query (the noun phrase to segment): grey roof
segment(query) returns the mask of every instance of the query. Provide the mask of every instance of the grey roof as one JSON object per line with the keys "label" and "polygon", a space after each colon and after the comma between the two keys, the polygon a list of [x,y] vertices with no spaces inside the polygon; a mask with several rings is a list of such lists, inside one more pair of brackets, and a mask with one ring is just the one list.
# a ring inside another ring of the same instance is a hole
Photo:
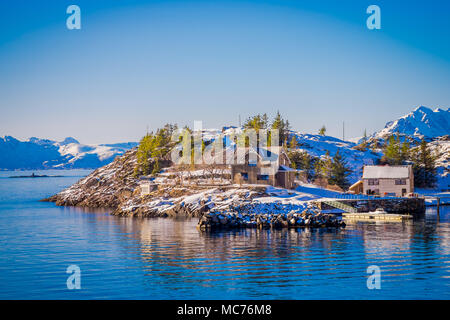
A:
{"label": "grey roof", "polygon": [[405,178],[409,178],[409,166],[364,166],[363,173],[363,179],[372,179],[387,178],[396,179]]}

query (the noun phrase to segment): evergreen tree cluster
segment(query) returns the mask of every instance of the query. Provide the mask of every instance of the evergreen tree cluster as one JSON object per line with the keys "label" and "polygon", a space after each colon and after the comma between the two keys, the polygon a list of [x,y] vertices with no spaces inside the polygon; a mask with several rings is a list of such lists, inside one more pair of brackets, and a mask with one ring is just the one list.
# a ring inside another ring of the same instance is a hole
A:
{"label": "evergreen tree cluster", "polygon": [[431,151],[426,141],[422,139],[418,147],[412,148],[406,137],[402,143],[399,136],[392,135],[389,138],[384,148],[384,154],[379,164],[400,165],[412,164],[414,175],[414,186],[420,188],[433,188],[435,185],[437,180],[436,173],[437,175],[436,166],[436,156]]}
{"label": "evergreen tree cluster", "polygon": [[171,141],[173,132],[177,129],[177,125],[167,124],[162,128],[158,129],[155,133],[147,133],[140,141],[137,152],[137,165],[134,172],[136,176],[142,175],[157,174],[160,170],[160,160],[170,152],[172,146]]}
{"label": "evergreen tree cluster", "polygon": [[323,158],[314,157],[310,155],[305,151],[295,151],[295,150],[288,153],[293,168],[304,170],[307,178],[310,181],[318,179],[324,179],[331,185],[336,185],[340,187],[344,190],[348,188],[350,184],[348,180],[348,177],[352,172],[344,158],[338,150],[332,158],[328,151]]}
{"label": "evergreen tree cluster", "polygon": [[410,145],[406,137],[402,143],[399,137],[393,135],[390,136],[384,149],[384,155],[381,160],[382,163],[392,165],[403,165],[410,160]]}
{"label": "evergreen tree cluster", "polygon": [[[258,133],[259,130],[278,129],[279,131],[279,135],[280,141],[279,145],[287,144],[288,135],[289,135],[290,126],[289,121],[284,119],[281,115],[279,111],[278,111],[272,122],[269,125],[269,119],[266,113],[262,114],[258,114],[254,116],[248,118],[243,125],[244,129],[254,129]],[[268,145],[272,144],[271,143],[271,136],[269,130],[268,139]],[[259,135],[258,137],[258,143],[259,141]]]}

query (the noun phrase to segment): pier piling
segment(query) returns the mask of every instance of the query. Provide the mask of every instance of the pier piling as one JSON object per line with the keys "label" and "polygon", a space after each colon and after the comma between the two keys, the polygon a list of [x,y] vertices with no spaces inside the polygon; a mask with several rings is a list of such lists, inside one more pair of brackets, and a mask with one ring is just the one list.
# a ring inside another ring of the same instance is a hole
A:
{"label": "pier piling", "polygon": [[441,198],[437,197],[437,218],[439,221],[440,217],[440,199]]}

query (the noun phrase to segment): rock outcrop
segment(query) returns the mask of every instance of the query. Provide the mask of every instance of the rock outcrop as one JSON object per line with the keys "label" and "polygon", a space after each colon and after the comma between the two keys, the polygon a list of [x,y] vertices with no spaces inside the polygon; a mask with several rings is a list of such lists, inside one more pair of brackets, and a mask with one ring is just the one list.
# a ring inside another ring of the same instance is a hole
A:
{"label": "rock outcrop", "polygon": [[51,197],[43,200],[53,202],[57,205],[66,206],[78,206],[96,208],[117,208],[119,204],[132,197],[138,185],[139,180],[133,176],[134,169],[136,164],[136,155],[137,149],[135,148],[118,157],[111,163],[96,170],[70,187]]}

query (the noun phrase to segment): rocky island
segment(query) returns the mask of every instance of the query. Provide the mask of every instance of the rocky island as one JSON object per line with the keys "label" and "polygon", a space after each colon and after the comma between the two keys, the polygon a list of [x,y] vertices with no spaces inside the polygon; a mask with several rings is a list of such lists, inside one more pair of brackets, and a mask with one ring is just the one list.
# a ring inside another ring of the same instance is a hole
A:
{"label": "rocky island", "polygon": [[158,188],[146,195],[142,195],[140,187],[142,180],[134,175],[134,169],[137,164],[137,149],[135,148],[118,157],[111,163],[96,170],[70,187],[51,197],[43,200],[53,202],[57,205],[66,206],[78,206],[96,208],[109,208],[112,215],[139,217],[198,217],[200,230],[223,228],[252,227],[334,227],[346,226],[334,216],[321,213],[311,205],[305,195],[301,193],[260,185],[237,186],[230,183],[217,186],[198,183],[203,177],[197,174],[196,182],[190,181],[183,185],[174,185],[171,177],[174,173],[174,168],[169,168],[164,176],[164,169],[158,180]]}
{"label": "rocky island", "polygon": [[[416,131],[412,135],[401,129],[419,118],[429,123],[448,117],[449,111],[435,110],[419,107],[401,119],[388,123],[384,129],[355,143],[323,135],[303,134],[290,130],[287,122],[277,113],[270,130],[276,127],[281,141],[265,153],[277,155],[269,166],[261,154],[258,139],[256,148],[240,145],[238,135],[252,129],[254,125],[268,128],[264,115],[258,115],[248,119],[242,128],[230,127],[200,130],[201,139],[198,146],[202,156],[218,143],[221,148],[212,155],[226,158],[231,149],[233,158],[242,149],[246,163],[237,165],[194,164],[195,153],[195,133],[187,127],[175,141],[172,134],[177,130],[176,125],[168,125],[144,137],[138,146],[117,157],[114,161],[96,170],[70,187],[43,201],[50,201],[63,206],[79,206],[95,208],[109,208],[112,215],[136,217],[199,217],[199,229],[210,229],[228,227],[339,227],[343,225],[336,213],[377,211],[378,206],[390,213],[424,211],[424,200],[415,194],[411,196],[381,194],[379,189],[375,199],[368,198],[361,178],[364,167],[380,165],[389,166],[413,165],[415,186],[424,187],[426,182],[434,182],[434,187],[447,185],[449,137],[422,128],[420,136]],[[173,151],[176,153],[187,145],[193,149],[186,153],[189,159],[188,164],[178,165],[172,161]],[[181,141],[186,134],[194,136],[187,144]],[[248,161],[253,152],[258,162],[252,164]],[[354,196],[344,192],[351,187]]]}

